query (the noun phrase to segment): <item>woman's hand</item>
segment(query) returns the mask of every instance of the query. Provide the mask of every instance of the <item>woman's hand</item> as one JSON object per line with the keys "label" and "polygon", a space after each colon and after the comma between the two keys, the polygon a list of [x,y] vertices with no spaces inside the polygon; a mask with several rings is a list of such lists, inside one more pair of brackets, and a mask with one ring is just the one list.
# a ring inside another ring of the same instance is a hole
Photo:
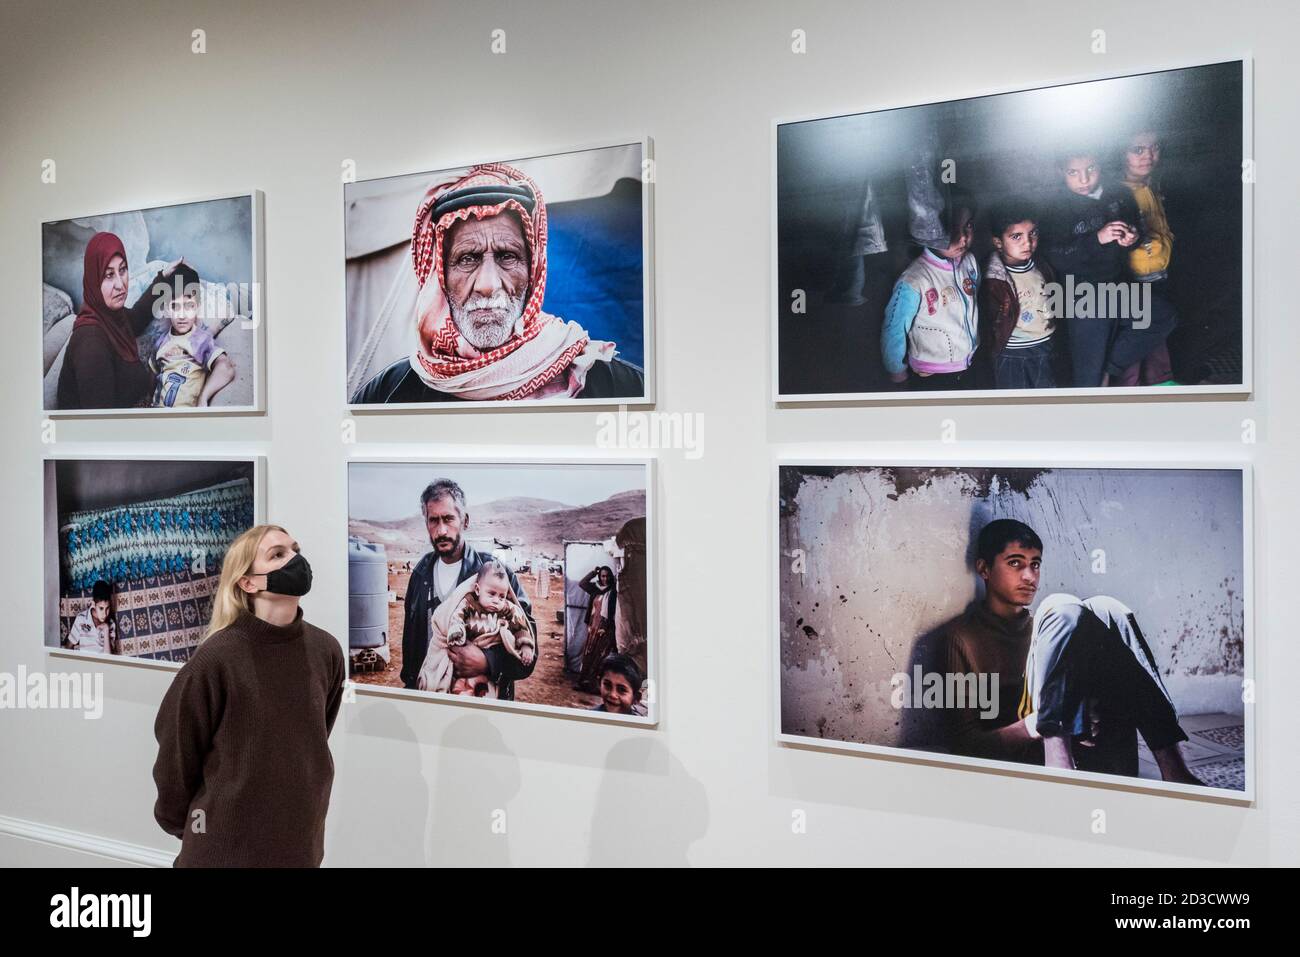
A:
{"label": "woman's hand", "polygon": [[179,265],[185,261],[183,255],[182,257],[170,263],[163,268],[162,272],[163,278],[168,278],[172,276]]}

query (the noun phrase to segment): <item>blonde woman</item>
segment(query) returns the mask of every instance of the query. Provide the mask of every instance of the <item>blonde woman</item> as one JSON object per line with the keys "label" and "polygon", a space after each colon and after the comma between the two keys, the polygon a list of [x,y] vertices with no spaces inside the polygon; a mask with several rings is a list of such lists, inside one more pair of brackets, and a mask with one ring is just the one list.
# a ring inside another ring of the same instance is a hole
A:
{"label": "blonde woman", "polygon": [[162,828],[183,842],[174,866],[319,866],[323,857],[324,827],[334,773],[328,738],[341,703],[345,674],[343,652],[332,635],[303,621],[299,600],[311,587],[311,569],[292,537],[281,526],[259,525],[236,537],[225,555],[208,631],[165,695],[154,726],[159,750],[153,773],[159,792],[154,814]]}

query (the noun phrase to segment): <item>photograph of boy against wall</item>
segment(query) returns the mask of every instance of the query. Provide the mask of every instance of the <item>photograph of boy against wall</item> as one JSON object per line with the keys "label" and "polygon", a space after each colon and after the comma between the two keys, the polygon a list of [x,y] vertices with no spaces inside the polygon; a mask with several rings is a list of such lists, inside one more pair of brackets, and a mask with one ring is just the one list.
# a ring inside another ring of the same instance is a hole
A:
{"label": "photograph of boy against wall", "polygon": [[1249,674],[1248,478],[1241,468],[993,467],[792,464],[779,466],[779,655],[781,740],[877,752],[943,755],[970,764],[1143,779],[1145,784],[1240,794],[1249,789],[1249,707],[1242,692]]}

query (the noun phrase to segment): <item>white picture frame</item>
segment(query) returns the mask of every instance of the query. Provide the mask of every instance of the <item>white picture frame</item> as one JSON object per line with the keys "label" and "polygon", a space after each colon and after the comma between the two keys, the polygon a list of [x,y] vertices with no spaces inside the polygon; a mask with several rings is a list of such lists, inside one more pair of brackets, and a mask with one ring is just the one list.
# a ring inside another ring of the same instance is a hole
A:
{"label": "white picture frame", "polygon": [[[641,149],[641,179],[642,327],[644,393],[641,397],[605,398],[521,399],[504,401],[478,400],[433,402],[356,403],[349,388],[351,353],[348,339],[346,278],[341,275],[340,290],[345,318],[340,331],[344,369],[340,371],[344,404],[349,414],[376,415],[410,412],[433,412],[437,413],[488,410],[498,411],[543,408],[653,407],[656,402],[658,371],[655,334],[656,289],[654,211],[655,172],[654,141],[647,133],[638,136],[604,139],[588,143],[541,149],[497,150],[494,156],[440,162],[425,170],[405,170],[366,178],[356,183],[369,183],[381,180],[433,176],[439,173],[461,170],[480,164],[499,162],[514,164],[567,155],[636,145]],[[348,262],[347,215],[349,183],[344,182],[341,192],[344,220],[339,261]]]}
{"label": "white picture frame", "polygon": [[820,467],[997,469],[1180,470],[1236,471],[1241,475],[1242,511],[1243,688],[1257,684],[1255,668],[1254,492],[1252,464],[1236,459],[1099,460],[1013,457],[975,457],[920,455],[840,456],[797,453],[779,449],[771,458],[769,510],[770,638],[771,693],[770,706],[772,740],[777,747],[880,758],[938,768],[960,768],[1001,775],[1010,779],[1045,780],[1118,789],[1138,793],[1181,796],[1238,805],[1254,805],[1256,794],[1257,729],[1253,697],[1243,696],[1244,756],[1245,787],[1243,791],[1076,770],[1060,769],[918,749],[814,737],[782,730],[781,590],[780,563],[788,559],[781,552],[780,477],[782,467]]}
{"label": "white picture frame", "polygon": [[[166,408],[143,407],[133,408],[65,409],[46,407],[42,375],[40,406],[45,416],[54,419],[102,418],[109,417],[129,418],[258,415],[266,414],[267,359],[265,269],[265,197],[260,189],[243,192],[182,198],[158,202],[152,201],[133,207],[126,207],[95,213],[80,212],[46,219],[41,224],[42,234],[46,226],[83,218],[115,215],[246,198],[250,201],[251,229],[250,243],[252,287],[248,295],[254,311],[251,328],[253,335],[253,368],[249,374],[253,399],[247,404],[198,407]],[[44,333],[43,329],[37,351],[44,352]]]}
{"label": "white picture frame", "polygon": [[882,113],[1138,76],[1239,62],[1242,70],[1242,113],[1241,154],[1244,162],[1254,160],[1253,87],[1253,56],[1249,51],[1190,61],[1178,61],[1104,73],[1046,78],[1037,86],[984,87],[951,99],[922,102],[893,102],[865,105],[859,101],[827,106],[826,111],[772,119],[770,133],[770,341],[769,395],[772,407],[861,406],[946,402],[956,404],[1033,399],[1044,402],[1064,400],[1108,401],[1118,399],[1157,401],[1250,397],[1254,390],[1254,295],[1253,270],[1254,188],[1243,172],[1241,274],[1241,328],[1242,382],[1228,384],[1083,388],[1021,389],[979,389],[928,391],[811,392],[806,390],[781,388],[780,323],[783,308],[788,305],[782,298],[779,263],[779,183],[778,140],[781,127],[799,123],[834,120],[872,113]]}
{"label": "white picture frame", "polygon": [[[267,463],[265,455],[254,452],[226,452],[220,453],[135,451],[111,452],[96,450],[59,449],[50,451],[42,458],[44,487],[43,500],[43,644],[47,657],[99,663],[104,662],[177,672],[186,662],[87,652],[65,648],[58,644],[59,561],[57,488],[54,476],[54,466],[60,462],[191,462],[198,463],[221,462],[246,463],[252,466],[254,525],[267,522]],[[52,636],[57,643],[49,644]]]}
{"label": "white picture frame", "polygon": [[[662,717],[663,694],[661,686],[662,664],[658,585],[659,547],[659,522],[656,506],[656,460],[655,456],[610,454],[603,455],[557,454],[522,455],[506,453],[493,455],[473,454],[428,455],[402,450],[393,452],[362,449],[351,452],[345,460],[345,487],[351,488],[351,470],[353,465],[428,465],[432,478],[439,466],[539,467],[632,466],[641,468],[644,479],[646,511],[646,627],[647,635],[645,716],[613,714],[531,702],[474,697],[353,681],[349,654],[349,685],[357,694],[493,711],[544,715],[574,720],[651,728],[657,728]],[[349,505],[349,538],[352,518]],[[350,633],[350,621],[343,626]]]}

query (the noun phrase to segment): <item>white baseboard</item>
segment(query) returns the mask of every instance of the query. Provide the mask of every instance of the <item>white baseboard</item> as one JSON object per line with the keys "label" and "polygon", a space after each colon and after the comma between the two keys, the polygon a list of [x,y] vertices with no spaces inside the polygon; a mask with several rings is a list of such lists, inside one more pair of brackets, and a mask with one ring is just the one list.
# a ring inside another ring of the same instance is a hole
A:
{"label": "white baseboard", "polygon": [[153,867],[171,867],[176,853],[104,837],[97,835],[0,815],[0,834],[110,859],[119,863]]}

